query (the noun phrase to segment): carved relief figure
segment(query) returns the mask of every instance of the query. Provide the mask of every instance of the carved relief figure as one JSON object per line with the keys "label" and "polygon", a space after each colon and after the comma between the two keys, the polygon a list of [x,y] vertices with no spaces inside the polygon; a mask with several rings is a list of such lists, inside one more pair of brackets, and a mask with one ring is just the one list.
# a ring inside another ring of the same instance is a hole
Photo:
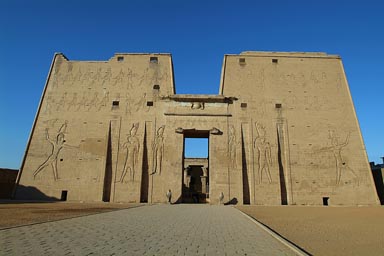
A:
{"label": "carved relief figure", "polygon": [[102,72],[101,68],[97,68],[99,69],[96,71],[96,73],[93,78],[93,83],[96,83],[94,82],[98,83],[100,81],[101,77],[101,72]]}
{"label": "carved relief figure", "polygon": [[98,94],[99,93],[95,92],[94,95],[86,104],[88,108],[87,107],[87,111],[90,111],[92,108],[97,106],[97,102],[99,101]]}
{"label": "carved relief figure", "polygon": [[328,148],[332,150],[335,159],[336,167],[336,185],[339,185],[341,180],[342,172],[349,171],[353,176],[357,183],[358,185],[358,177],[352,169],[352,167],[351,169],[343,158],[342,153],[342,149],[346,146],[348,145],[349,141],[350,133],[348,133],[344,142],[340,143],[337,136],[336,135],[335,131],[331,130],[329,132],[329,137],[328,137],[331,141],[331,147]]}
{"label": "carved relief figure", "polygon": [[116,77],[114,77],[115,81],[113,85],[114,85],[122,83],[125,75],[122,69],[121,69],[119,73],[118,73]]}
{"label": "carved relief figure", "polygon": [[260,77],[261,85],[264,90],[265,86],[265,69],[263,68],[261,69],[260,70],[260,74],[259,72]]}
{"label": "carved relief figure", "polygon": [[56,117],[55,119],[50,119],[42,122],[47,126],[53,127],[56,123],[58,120]]}
{"label": "carved relief figure", "polygon": [[338,90],[340,90],[342,86],[342,77],[340,73],[337,73],[336,86]]}
{"label": "carved relief figure", "polygon": [[54,73],[52,86],[53,88],[58,86],[59,84],[60,79],[61,81],[61,76],[62,76],[60,72],[60,70],[56,65]]}
{"label": "carved relief figure", "polygon": [[83,85],[91,79],[91,70],[90,72],[89,67],[83,75],[82,74],[82,79],[81,81]]}
{"label": "carved relief figure", "polygon": [[71,107],[76,105],[77,103],[77,93],[75,93],[74,92],[73,97],[69,103],[68,104],[67,110],[69,111]]}
{"label": "carved relief figure", "polygon": [[131,114],[131,106],[130,95],[128,92],[125,97],[126,101],[125,106],[125,114],[128,115],[126,114]]}
{"label": "carved relief figure", "polygon": [[73,84],[77,82],[81,81],[82,75],[81,68],[79,68],[77,73],[74,75],[72,83]]}
{"label": "carved relief figure", "polygon": [[49,128],[45,129],[46,134],[46,138],[52,146],[52,151],[48,158],[41,164],[33,174],[34,179],[35,179],[37,174],[41,172],[43,169],[49,165],[51,165],[53,170],[54,179],[55,181],[59,179],[58,175],[57,166],[57,159],[59,154],[61,150],[64,146],[65,140],[65,133],[67,126],[67,121],[65,121],[65,122],[60,128],[56,136],[55,140],[50,139],[49,134]]}
{"label": "carved relief figure", "polygon": [[237,161],[236,148],[237,144],[235,132],[235,129],[233,125],[230,125],[229,130],[229,152],[230,166],[232,169],[236,169],[237,165]]}
{"label": "carved relief figure", "polygon": [[110,67],[109,66],[105,72],[104,70],[104,73],[101,78],[102,82],[102,86],[108,85],[110,82],[110,80],[112,76],[112,72]]}
{"label": "carved relief figure", "polygon": [[72,72],[73,66],[74,65],[68,64],[67,73],[64,75],[63,80],[63,84],[66,83],[72,82],[73,80],[73,76]]}
{"label": "carved relief figure", "polygon": [[127,82],[126,80],[127,88],[128,89],[132,89],[133,85],[133,78],[137,75],[129,68],[128,67],[126,74]]}
{"label": "carved relief figure", "polygon": [[264,172],[266,173],[268,180],[269,183],[273,182],[271,177],[270,170],[270,166],[272,165],[271,148],[269,142],[267,142],[266,138],[266,134],[265,127],[257,123],[256,124],[256,128],[257,136],[255,140],[254,141],[254,147],[257,151],[258,167],[258,184],[262,183],[263,173]]}
{"label": "carved relief figure", "polygon": [[65,106],[66,102],[67,93],[65,92],[61,98],[57,103],[56,109],[57,111]]}
{"label": "carved relief figure", "polygon": [[134,181],[135,170],[138,163],[138,158],[140,145],[139,140],[136,136],[137,131],[139,126],[139,123],[134,123],[136,124],[133,124],[129,134],[127,138],[127,140],[124,144],[123,147],[126,151],[125,161],[123,171],[121,176],[119,182],[123,182],[126,175],[129,170],[129,180]]}
{"label": "carved relief figure", "polygon": [[153,170],[151,174],[155,174],[156,173],[161,174],[162,166],[162,160],[164,152],[164,139],[163,135],[165,126],[163,124],[157,131],[156,137],[154,142],[152,146],[153,152]]}
{"label": "carved relief figure", "polygon": [[109,102],[109,92],[105,92],[103,97],[99,103],[97,104],[99,105],[98,110],[99,111],[102,109],[100,108],[106,107],[108,102]]}
{"label": "carved relief figure", "polygon": [[78,111],[85,107],[85,105],[87,101],[87,97],[85,92],[84,92],[82,97],[80,101],[78,101],[77,106],[76,112],[77,111]]}
{"label": "carved relief figure", "polygon": [[143,96],[140,98],[139,99],[134,105],[135,106],[135,110],[136,112],[140,110],[141,109],[145,109],[146,113],[147,112],[149,111],[149,107],[146,105],[147,101],[146,97],[146,93],[143,93]]}
{"label": "carved relief figure", "polygon": [[45,107],[44,113],[50,114],[51,113],[52,105],[53,104],[55,104],[53,97],[53,96],[48,94]]}

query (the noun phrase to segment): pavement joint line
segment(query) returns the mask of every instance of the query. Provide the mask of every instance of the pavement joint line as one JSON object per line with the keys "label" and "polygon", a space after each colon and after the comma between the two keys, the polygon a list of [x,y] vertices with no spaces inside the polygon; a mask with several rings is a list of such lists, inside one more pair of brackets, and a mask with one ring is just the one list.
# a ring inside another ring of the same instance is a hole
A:
{"label": "pavement joint line", "polygon": [[76,216],[66,217],[61,219],[55,220],[50,220],[38,222],[34,222],[32,223],[19,225],[8,227],[0,228],[0,231],[5,230],[22,227],[36,225],[46,223],[57,222],[71,219],[84,217],[88,216],[95,215],[112,212],[124,210],[133,209],[135,208],[147,206],[146,204],[142,204],[140,205],[139,205],[127,208],[111,209],[111,211],[99,212]]}
{"label": "pavement joint line", "polygon": [[243,212],[235,207],[232,208],[234,208],[238,211],[244,216],[254,223],[259,227],[269,234],[281,243],[283,244],[290,249],[295,253],[298,255],[303,256],[309,256],[311,255],[288,240],[263,224],[254,218]]}

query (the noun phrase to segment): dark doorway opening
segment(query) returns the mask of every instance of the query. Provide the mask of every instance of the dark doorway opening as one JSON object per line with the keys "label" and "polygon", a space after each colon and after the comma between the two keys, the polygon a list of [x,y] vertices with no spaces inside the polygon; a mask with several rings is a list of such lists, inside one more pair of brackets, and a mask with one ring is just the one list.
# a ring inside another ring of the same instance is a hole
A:
{"label": "dark doorway opening", "polygon": [[329,197],[323,197],[323,204],[324,206],[328,206],[329,204]]}
{"label": "dark doorway opening", "polygon": [[64,190],[61,192],[61,199],[59,200],[63,201],[67,201],[67,199],[68,191]]}
{"label": "dark doorway opening", "polygon": [[193,130],[193,132],[184,132],[184,148],[183,159],[182,182],[182,202],[187,203],[205,203],[209,202],[209,131],[199,131]]}

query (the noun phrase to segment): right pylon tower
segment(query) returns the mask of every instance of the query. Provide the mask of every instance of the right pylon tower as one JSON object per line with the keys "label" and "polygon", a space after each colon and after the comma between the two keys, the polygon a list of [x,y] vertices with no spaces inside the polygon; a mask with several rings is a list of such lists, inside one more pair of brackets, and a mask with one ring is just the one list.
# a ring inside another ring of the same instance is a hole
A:
{"label": "right pylon tower", "polygon": [[371,173],[363,140],[340,56],[321,53],[253,52],[244,52],[239,55],[225,55],[224,59],[220,89],[220,95],[235,97],[230,106],[234,124],[241,132],[243,198],[244,204],[286,204],[309,205],[330,204],[334,205],[379,204]]}

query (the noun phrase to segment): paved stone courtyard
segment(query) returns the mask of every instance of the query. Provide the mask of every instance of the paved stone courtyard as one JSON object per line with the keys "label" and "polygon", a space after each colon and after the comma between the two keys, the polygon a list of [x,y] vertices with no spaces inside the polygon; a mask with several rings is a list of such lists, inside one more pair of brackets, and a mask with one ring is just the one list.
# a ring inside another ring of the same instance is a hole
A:
{"label": "paved stone courtyard", "polygon": [[58,221],[0,230],[0,255],[294,255],[293,251],[289,249],[259,227],[236,209],[228,206],[193,205],[154,205],[80,217]]}

